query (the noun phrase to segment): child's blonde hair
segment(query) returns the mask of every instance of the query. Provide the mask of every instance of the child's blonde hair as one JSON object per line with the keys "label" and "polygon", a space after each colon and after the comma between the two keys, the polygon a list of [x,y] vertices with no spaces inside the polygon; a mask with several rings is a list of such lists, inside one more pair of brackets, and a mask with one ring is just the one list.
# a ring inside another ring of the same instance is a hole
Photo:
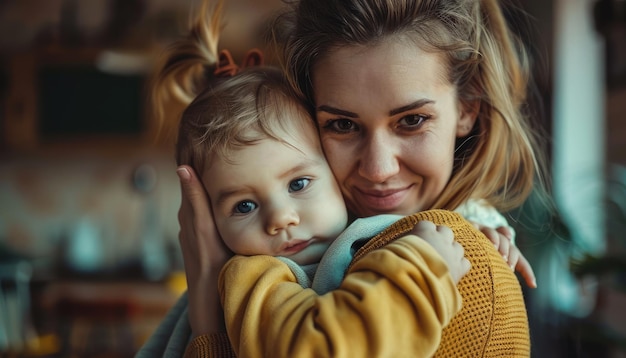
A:
{"label": "child's blonde hair", "polygon": [[[224,80],[202,92],[188,107],[184,112],[181,119],[176,150],[177,164],[190,164],[198,173],[202,173],[213,157],[217,156],[227,161],[237,148],[251,145],[262,139],[270,138],[284,143],[280,134],[297,127],[281,122],[286,118],[292,121],[300,121],[306,112],[291,93],[289,85],[280,70],[268,67],[248,69]],[[316,131],[311,120],[302,121],[311,125],[305,130]],[[297,118],[292,115],[299,112],[302,116]]]}

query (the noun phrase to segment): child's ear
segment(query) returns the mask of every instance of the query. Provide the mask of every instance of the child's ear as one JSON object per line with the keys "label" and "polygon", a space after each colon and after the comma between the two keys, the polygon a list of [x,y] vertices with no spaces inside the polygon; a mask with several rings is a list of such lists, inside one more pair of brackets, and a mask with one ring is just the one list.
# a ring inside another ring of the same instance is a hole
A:
{"label": "child's ear", "polygon": [[468,103],[461,103],[459,110],[459,119],[457,125],[457,131],[456,136],[460,138],[469,135],[473,128],[476,122],[480,106],[480,101],[476,100]]}

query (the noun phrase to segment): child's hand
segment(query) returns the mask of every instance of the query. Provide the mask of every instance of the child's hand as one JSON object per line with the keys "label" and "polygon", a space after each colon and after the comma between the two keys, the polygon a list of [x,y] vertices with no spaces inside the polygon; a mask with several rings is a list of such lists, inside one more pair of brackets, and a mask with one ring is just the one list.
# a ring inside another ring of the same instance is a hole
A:
{"label": "child's hand", "polygon": [[215,226],[207,194],[193,169],[187,166],[180,166],[177,171],[181,182],[182,200],[178,215],[180,227],[179,240],[183,257],[188,288],[189,311],[188,315],[193,334],[199,335],[224,331],[223,316],[217,285],[218,277],[223,266],[232,255],[221,239]]}
{"label": "child's hand", "polygon": [[495,229],[476,223],[474,223],[475,227],[478,229],[491,241],[510,267],[520,273],[529,287],[536,288],[536,280],[534,272],[530,264],[517,247],[512,243],[512,233],[508,227],[502,226]]}
{"label": "child's hand", "polygon": [[471,267],[470,263],[464,256],[464,249],[458,242],[454,240],[454,235],[451,229],[445,226],[438,226],[429,221],[420,221],[415,226],[410,233],[420,237],[430,244],[442,257],[447,264],[450,273],[455,283],[458,283],[462,277],[468,273]]}

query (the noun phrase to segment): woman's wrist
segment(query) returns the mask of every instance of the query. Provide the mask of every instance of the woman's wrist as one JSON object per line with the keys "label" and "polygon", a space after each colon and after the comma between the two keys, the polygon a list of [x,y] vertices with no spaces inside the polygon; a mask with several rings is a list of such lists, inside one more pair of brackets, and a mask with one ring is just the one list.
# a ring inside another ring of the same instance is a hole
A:
{"label": "woman's wrist", "polygon": [[188,277],[188,290],[189,308],[188,315],[193,337],[209,334],[225,332],[223,313],[220,300],[219,292],[217,286],[219,275],[219,270],[211,270],[211,272],[207,272],[197,275],[193,278]]}

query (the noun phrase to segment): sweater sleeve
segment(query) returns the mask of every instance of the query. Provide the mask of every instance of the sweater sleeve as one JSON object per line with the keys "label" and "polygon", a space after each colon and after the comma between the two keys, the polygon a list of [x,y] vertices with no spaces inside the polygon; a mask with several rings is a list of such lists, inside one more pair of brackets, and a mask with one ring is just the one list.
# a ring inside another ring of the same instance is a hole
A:
{"label": "sweater sleeve", "polygon": [[226,326],[235,354],[240,357],[278,357],[331,356],[336,357],[401,356],[411,352],[410,356],[431,356],[439,345],[442,329],[461,308],[461,298],[448,272],[447,267],[433,248],[415,235],[408,235],[366,255],[351,267],[339,288],[321,296],[310,289],[302,288],[284,263],[270,256],[236,257],[230,260],[222,271],[219,284],[225,315]]}
{"label": "sweater sleeve", "polygon": [[186,349],[184,356],[184,358],[204,357],[217,358],[237,358],[230,345],[227,334],[223,333],[218,334],[213,334],[198,336],[191,340]]}

